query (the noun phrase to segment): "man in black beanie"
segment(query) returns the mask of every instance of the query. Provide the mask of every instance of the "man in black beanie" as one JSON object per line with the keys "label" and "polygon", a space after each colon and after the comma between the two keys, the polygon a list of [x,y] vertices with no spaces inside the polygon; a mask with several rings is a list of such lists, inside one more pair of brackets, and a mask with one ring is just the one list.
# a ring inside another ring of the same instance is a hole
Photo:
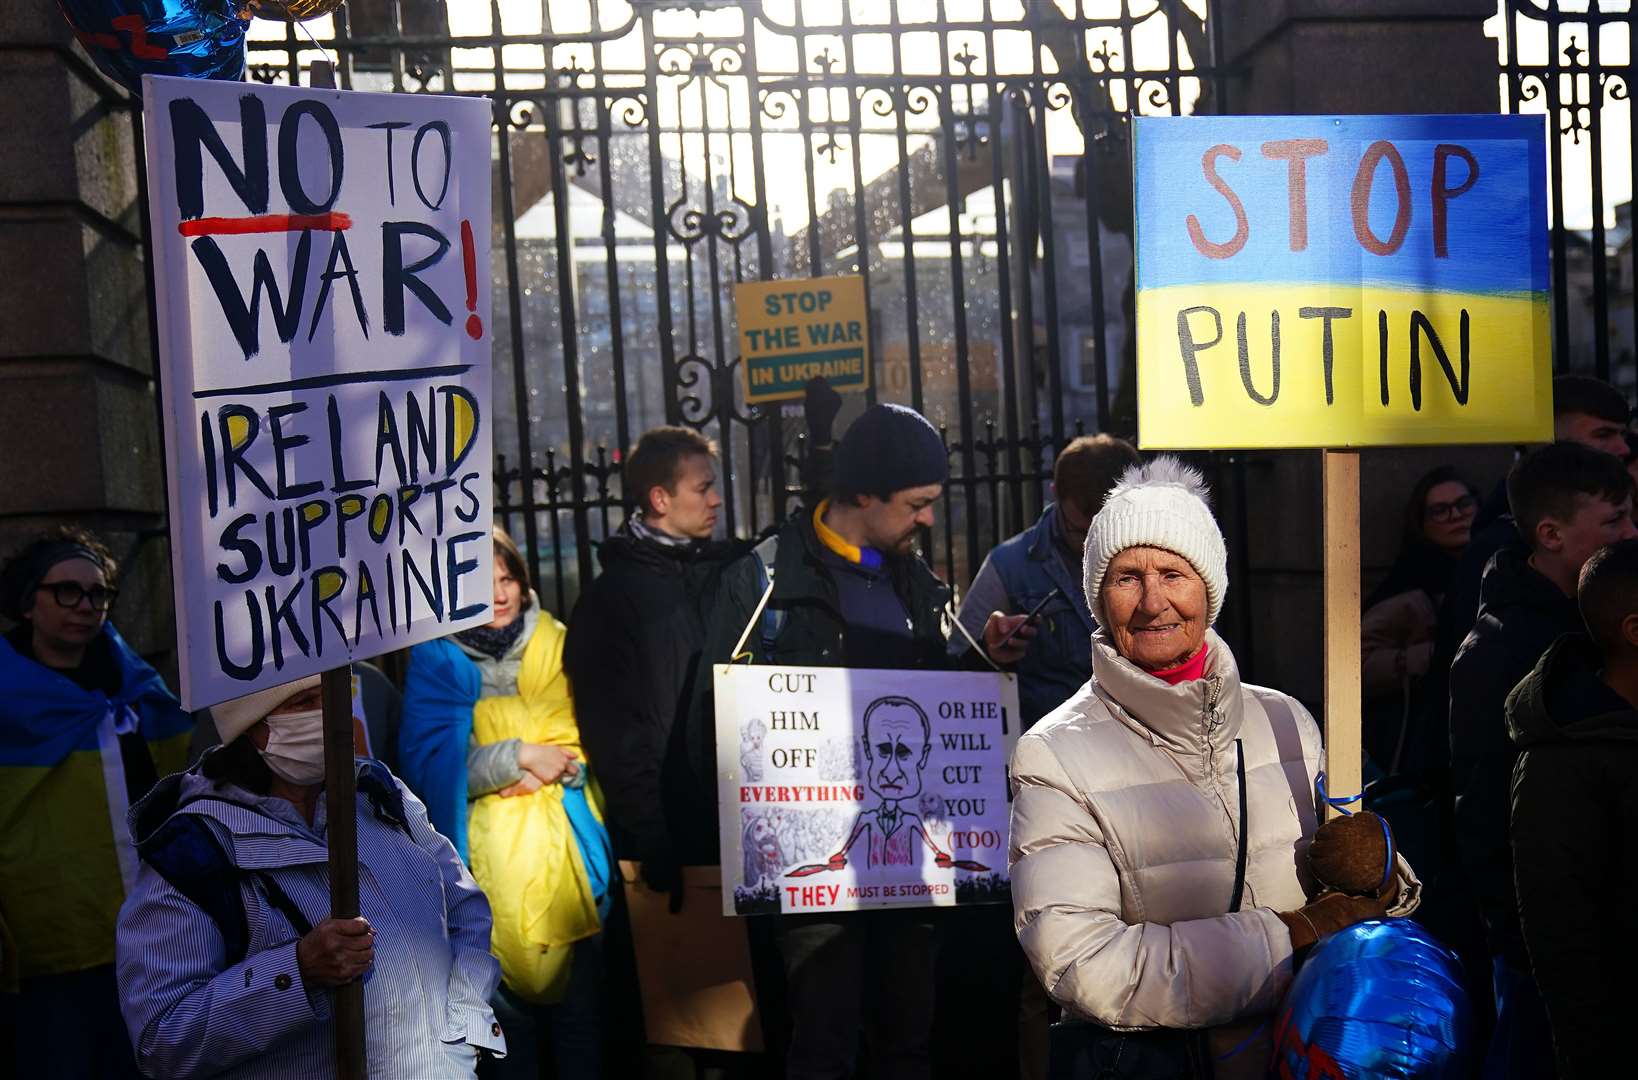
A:
{"label": "man in black beanie", "polygon": [[[755,664],[899,669],[951,667],[941,624],[949,591],[913,549],[916,531],[933,525],[933,508],[948,477],[947,452],[940,435],[922,415],[904,406],[878,403],[855,420],[834,452],[834,493],[811,511],[800,511],[751,553],[727,567],[713,609],[689,726],[694,790],[714,808],[717,783],[711,665],[729,662],[742,633],[750,626],[741,657]],[[933,928],[926,908],[779,917],[774,937],[786,975],[786,1004],[792,1023],[786,1074],[789,1080],[851,1076],[857,1071],[865,999],[873,1002],[870,1059],[877,1075],[910,1078],[929,1076],[936,953]],[[765,592],[768,598],[761,615],[754,615]]]}

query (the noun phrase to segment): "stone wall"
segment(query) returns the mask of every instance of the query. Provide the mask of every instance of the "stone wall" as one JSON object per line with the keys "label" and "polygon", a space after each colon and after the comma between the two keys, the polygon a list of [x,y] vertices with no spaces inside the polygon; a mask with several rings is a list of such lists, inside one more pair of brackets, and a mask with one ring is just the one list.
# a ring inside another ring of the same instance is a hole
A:
{"label": "stone wall", "polygon": [[65,22],[53,3],[0,4],[0,129],[7,133],[10,149],[0,166],[0,450],[0,552],[8,554],[35,532],[65,521],[85,525],[101,534],[119,558],[134,552],[113,617],[123,634],[166,670],[174,667],[174,629],[167,544],[148,535],[164,523],[163,472],[142,250],[132,111],[123,104],[124,92],[102,78],[72,43]]}

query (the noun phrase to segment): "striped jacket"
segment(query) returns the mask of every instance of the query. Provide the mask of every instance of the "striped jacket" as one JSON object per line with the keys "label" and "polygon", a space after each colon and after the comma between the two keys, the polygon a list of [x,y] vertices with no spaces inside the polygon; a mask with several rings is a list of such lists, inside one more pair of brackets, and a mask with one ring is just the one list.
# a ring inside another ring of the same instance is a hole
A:
{"label": "striped jacket", "polygon": [[[262,882],[269,877],[311,925],[329,913],[323,800],[310,827],[285,799],[257,795],[201,776],[197,769],[167,778],[131,812],[131,831],[145,857],[136,884],[120,913],[116,951],[122,1011],[141,1066],[148,1075],[176,1080],[209,1076],[244,1080],[333,1075],[334,1059],[329,993],[304,985],[296,960],[298,931]],[[505,1044],[488,1002],[499,981],[499,966],[490,953],[490,906],[447,840],[431,828],[423,805],[378,763],[361,761],[358,830],[360,911],[376,931],[375,961],[364,987],[369,1075],[378,1079],[472,1077],[479,1046],[503,1053]],[[226,928],[170,882],[150,860],[161,836],[199,836],[199,858],[225,858],[227,887],[238,891],[245,924]]]}

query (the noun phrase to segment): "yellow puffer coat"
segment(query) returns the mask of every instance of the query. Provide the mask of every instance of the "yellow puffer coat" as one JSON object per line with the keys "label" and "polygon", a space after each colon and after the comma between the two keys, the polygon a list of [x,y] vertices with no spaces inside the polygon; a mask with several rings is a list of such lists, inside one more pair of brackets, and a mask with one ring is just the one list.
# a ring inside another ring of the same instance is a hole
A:
{"label": "yellow puffer coat", "polygon": [[[505,983],[517,995],[538,1005],[560,1000],[567,986],[573,943],[595,935],[600,929],[595,898],[563,804],[564,786],[550,783],[527,795],[503,797],[493,793],[472,802],[469,819],[469,849],[472,873],[489,898],[493,912],[492,950],[500,962]],[[474,739],[481,744],[513,738],[574,750],[585,767],[569,684],[561,666],[565,626],[542,611],[523,654],[516,695],[481,697],[474,710]],[[590,785],[586,793],[594,814],[602,819],[601,800]]]}

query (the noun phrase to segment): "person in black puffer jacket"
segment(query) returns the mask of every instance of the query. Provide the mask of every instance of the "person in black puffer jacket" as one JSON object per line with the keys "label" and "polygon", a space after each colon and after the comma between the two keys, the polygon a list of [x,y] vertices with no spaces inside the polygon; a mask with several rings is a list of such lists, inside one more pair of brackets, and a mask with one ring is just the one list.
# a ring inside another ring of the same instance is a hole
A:
{"label": "person in black puffer jacket", "polygon": [[[580,728],[589,756],[598,763],[615,853],[620,858],[640,861],[645,882],[657,891],[677,893],[681,866],[715,863],[717,825],[714,804],[708,816],[700,814],[683,753],[681,715],[693,698],[693,679],[706,634],[705,617],[720,568],[749,549],[747,543],[711,541],[722,499],[716,488],[713,443],[690,429],[664,426],[643,434],[625,462],[625,484],[641,501],[640,509],[598,551],[603,572],[584,589],[569,621],[564,660],[574,691]],[[714,775],[702,781],[714,792]]]}
{"label": "person in black puffer jacket", "polygon": [[1534,667],[1553,640],[1582,626],[1573,597],[1582,565],[1601,546],[1638,535],[1631,522],[1632,484],[1619,459],[1574,443],[1555,443],[1525,456],[1508,478],[1509,504],[1532,549],[1526,557],[1505,548],[1493,557],[1484,577],[1479,619],[1458,653],[1450,672],[1450,737],[1457,851],[1483,918],[1495,977],[1497,1020],[1486,1076],[1532,1078],[1550,1074],[1551,1065],[1543,1018],[1520,932],[1508,830],[1509,784],[1516,754],[1508,739],[1504,712],[1507,693]]}
{"label": "person in black puffer jacket", "polygon": [[1560,1080],[1604,1075],[1628,1033],[1631,972],[1638,966],[1638,913],[1629,899],[1638,891],[1638,541],[1625,541],[1594,554],[1580,576],[1580,609],[1593,635],[1572,634],[1557,641],[1511,695],[1507,704],[1509,735],[1520,756],[1513,775],[1511,833],[1522,933],[1550,1024]]}

